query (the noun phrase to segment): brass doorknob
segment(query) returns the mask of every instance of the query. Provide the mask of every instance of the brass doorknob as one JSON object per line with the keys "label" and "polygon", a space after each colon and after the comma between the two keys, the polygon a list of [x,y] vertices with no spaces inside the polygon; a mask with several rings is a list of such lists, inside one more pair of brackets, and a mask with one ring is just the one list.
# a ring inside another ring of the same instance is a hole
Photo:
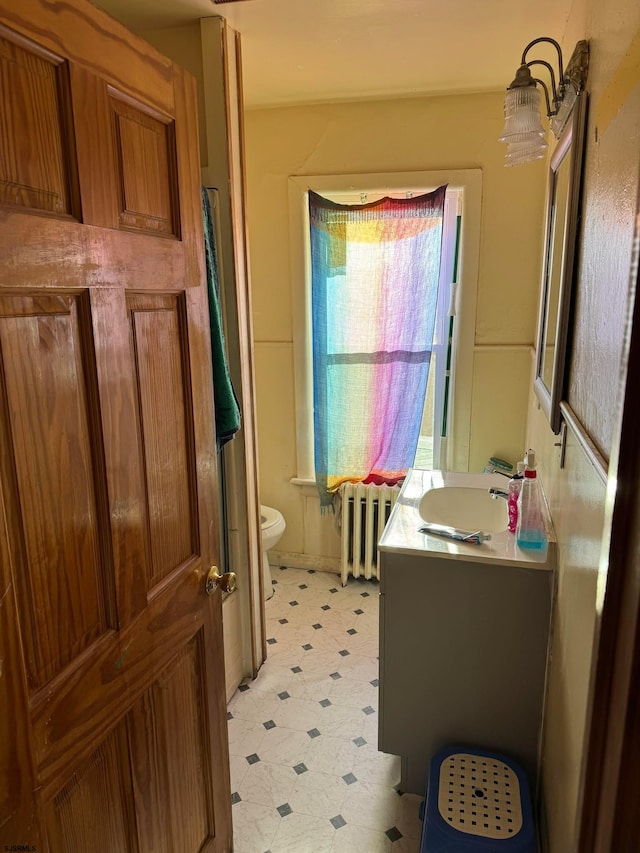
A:
{"label": "brass doorknob", "polygon": [[218,587],[223,592],[230,593],[234,591],[236,587],[236,577],[235,573],[231,572],[221,574],[217,566],[212,566],[206,578],[205,589],[207,594],[212,595]]}

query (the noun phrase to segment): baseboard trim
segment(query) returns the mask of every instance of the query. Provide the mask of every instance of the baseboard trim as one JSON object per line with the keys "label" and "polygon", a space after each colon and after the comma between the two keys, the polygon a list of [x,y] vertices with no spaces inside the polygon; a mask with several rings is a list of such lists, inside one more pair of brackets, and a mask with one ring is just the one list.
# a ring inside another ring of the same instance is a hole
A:
{"label": "baseboard trim", "polygon": [[341,570],[340,559],[318,555],[304,554],[292,552],[286,552],[273,549],[268,552],[269,564],[275,567],[283,566],[328,573],[339,574]]}

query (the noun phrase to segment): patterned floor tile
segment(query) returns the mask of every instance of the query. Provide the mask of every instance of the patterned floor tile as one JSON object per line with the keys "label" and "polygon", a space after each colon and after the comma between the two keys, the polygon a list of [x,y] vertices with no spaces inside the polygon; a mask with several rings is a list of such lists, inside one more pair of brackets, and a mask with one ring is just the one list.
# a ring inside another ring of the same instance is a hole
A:
{"label": "patterned floor tile", "polygon": [[242,801],[276,808],[283,803],[287,802],[296,784],[298,777],[292,768],[262,761],[250,767],[237,791]]}
{"label": "patterned floor tile", "polygon": [[395,826],[398,807],[398,802],[400,798],[396,792],[384,786],[377,786],[366,791],[355,785],[347,792],[342,809],[342,814],[348,823],[382,832],[386,832],[391,827]]}
{"label": "patterned floor tile", "polygon": [[251,684],[251,689],[255,688],[262,692],[272,692],[277,693],[287,689],[293,677],[291,667],[271,663],[268,667],[263,666],[259,672],[256,678]]}
{"label": "patterned floor tile", "polygon": [[392,843],[390,849],[391,853],[419,853],[420,843],[420,839],[403,836],[402,838]]}
{"label": "patterned floor tile", "polygon": [[299,775],[294,789],[289,798],[289,802],[295,812],[328,819],[335,815],[340,813],[348,787],[344,782],[337,784],[335,776],[312,771]]}
{"label": "patterned floor tile", "polygon": [[350,824],[335,832],[334,842],[330,853],[391,853],[391,841],[384,833]]}
{"label": "patterned floor tile", "polygon": [[277,727],[267,731],[260,746],[260,754],[263,760],[272,763],[293,767],[301,762],[306,762],[306,755],[311,741],[305,731],[295,731],[281,727]]}
{"label": "patterned floor tile", "polygon": [[317,726],[318,720],[320,715],[321,709],[317,702],[301,699],[293,698],[290,694],[288,698],[283,701],[277,709],[273,717],[276,724],[280,727],[297,731],[307,731]]}
{"label": "patterned floor tile", "polygon": [[[295,586],[302,582],[304,573],[289,569],[281,569],[272,567],[271,571],[272,579],[276,580],[278,585],[284,585],[288,587]],[[273,598],[266,602],[266,609],[269,610],[274,608],[275,604]]]}
{"label": "patterned floor tile", "polygon": [[377,785],[392,787],[398,784],[400,779],[400,757],[388,755],[381,753],[372,756],[367,747],[363,747],[358,753],[354,766],[354,772],[360,780],[365,780]]}
{"label": "patterned floor tile", "polygon": [[288,690],[293,698],[304,699],[315,702],[320,702],[321,699],[327,698],[334,681],[321,672],[307,671],[301,669],[289,683]]}
{"label": "patterned floor tile", "polygon": [[324,626],[315,632],[309,639],[315,649],[323,650],[337,654],[345,647],[345,640],[341,637],[339,637],[332,633],[331,630]]}
{"label": "patterned floor tile", "polygon": [[276,665],[287,667],[291,667],[300,664],[304,653],[302,647],[302,643],[297,643],[290,645],[280,643],[274,647],[269,649],[269,662]]}
{"label": "patterned floor tile", "polygon": [[345,644],[352,654],[359,657],[370,657],[376,659],[378,655],[378,638],[377,634],[363,633],[357,633],[352,635],[348,635],[348,639],[345,640]]}
{"label": "patterned floor tile", "polygon": [[341,776],[354,768],[358,748],[348,739],[325,736],[311,743],[304,761],[311,770]]}
{"label": "patterned floor tile", "polygon": [[327,676],[336,671],[338,671],[343,660],[339,654],[337,648],[334,651],[313,647],[302,652],[302,656],[298,662],[304,671],[308,671],[321,673]]}
{"label": "patterned floor tile", "polygon": [[246,853],[418,853],[421,824],[416,812],[421,798],[398,795],[394,787],[399,780],[399,759],[377,752],[378,709],[378,624],[379,588],[377,582],[350,578],[344,589],[338,576],[322,572],[272,568],[275,593],[266,604],[268,658],[255,681],[245,680],[228,705],[235,850]]}
{"label": "patterned floor tile", "polygon": [[243,756],[230,755],[230,766],[231,788],[232,793],[237,791],[248,772],[249,766]]}
{"label": "patterned floor tile", "polygon": [[[347,587],[345,591],[340,591],[329,599],[329,603],[334,610],[348,612],[355,615],[355,611],[371,607],[374,600],[377,608],[377,597],[371,596],[365,601],[358,592],[352,591]],[[357,627],[356,620],[354,619],[354,627]]]}
{"label": "patterned floor tile", "polygon": [[267,806],[241,801],[232,807],[232,816],[234,831],[234,847],[253,853],[261,853],[271,848],[271,844],[279,827],[281,819],[276,810]]}
{"label": "patterned floor tile", "polygon": [[240,719],[235,717],[228,721],[229,750],[231,755],[245,756],[257,751],[265,735],[265,729],[263,723]]}
{"label": "patterned floor tile", "polygon": [[379,664],[376,656],[362,656],[352,651],[349,661],[345,661],[344,670],[346,676],[356,681],[361,681],[369,683],[377,679],[379,674]]}
{"label": "patterned floor tile", "polygon": [[368,682],[354,681],[348,678],[345,673],[345,676],[333,684],[328,698],[336,705],[343,705],[360,709],[371,705],[375,700],[375,688]]}
{"label": "patterned floor tile", "polygon": [[270,848],[271,853],[331,853],[335,830],[329,821],[319,818],[302,814],[292,814],[284,818],[281,821]]}
{"label": "patterned floor tile", "polygon": [[396,819],[396,825],[405,837],[419,839],[422,832],[422,822],[419,816],[419,809],[424,797],[406,793],[399,797],[398,808]]}
{"label": "patterned floor tile", "polygon": [[278,701],[276,697],[273,693],[264,693],[256,688],[251,688],[242,693],[236,692],[228,707],[232,714],[234,719],[250,721],[260,723],[273,718],[274,713],[278,707]]}
{"label": "patterned floor tile", "polygon": [[360,709],[344,705],[336,705],[332,704],[323,709],[317,724],[323,735],[347,739],[351,739],[359,737],[365,737],[364,733],[366,720]]}

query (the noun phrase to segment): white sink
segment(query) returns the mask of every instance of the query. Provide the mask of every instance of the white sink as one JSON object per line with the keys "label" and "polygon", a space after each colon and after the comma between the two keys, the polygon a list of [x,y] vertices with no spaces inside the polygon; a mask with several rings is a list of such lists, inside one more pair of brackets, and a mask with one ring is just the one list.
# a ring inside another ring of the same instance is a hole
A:
{"label": "white sink", "polygon": [[508,524],[507,501],[503,497],[491,498],[488,489],[460,486],[444,486],[439,488],[432,488],[423,495],[418,506],[419,513],[424,521],[458,528],[469,531],[482,531],[488,533],[495,533],[505,530]]}

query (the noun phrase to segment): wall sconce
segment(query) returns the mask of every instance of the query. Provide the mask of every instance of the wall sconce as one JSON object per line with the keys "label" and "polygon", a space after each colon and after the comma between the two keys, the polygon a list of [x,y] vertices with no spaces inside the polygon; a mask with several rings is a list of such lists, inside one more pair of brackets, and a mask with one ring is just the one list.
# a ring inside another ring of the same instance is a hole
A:
{"label": "wall sconce", "polygon": [[[560,45],[553,38],[541,37],[530,42],[523,52],[520,66],[513,81],[508,88],[504,103],[505,125],[499,141],[507,143],[505,166],[518,165],[544,158],[547,147],[544,130],[541,123],[540,108],[541,96],[536,84],[540,84],[545,96],[546,112],[553,135],[558,139],[566,124],[579,94],[585,86],[588,72],[589,54],[588,42],[584,40],[578,41],[565,72]],[[527,53],[534,45],[545,42],[554,46],[558,56],[558,80],[551,64],[545,60],[535,59],[527,61]],[[541,80],[532,76],[530,68],[535,65],[542,65],[547,69],[550,80],[550,88]]]}

